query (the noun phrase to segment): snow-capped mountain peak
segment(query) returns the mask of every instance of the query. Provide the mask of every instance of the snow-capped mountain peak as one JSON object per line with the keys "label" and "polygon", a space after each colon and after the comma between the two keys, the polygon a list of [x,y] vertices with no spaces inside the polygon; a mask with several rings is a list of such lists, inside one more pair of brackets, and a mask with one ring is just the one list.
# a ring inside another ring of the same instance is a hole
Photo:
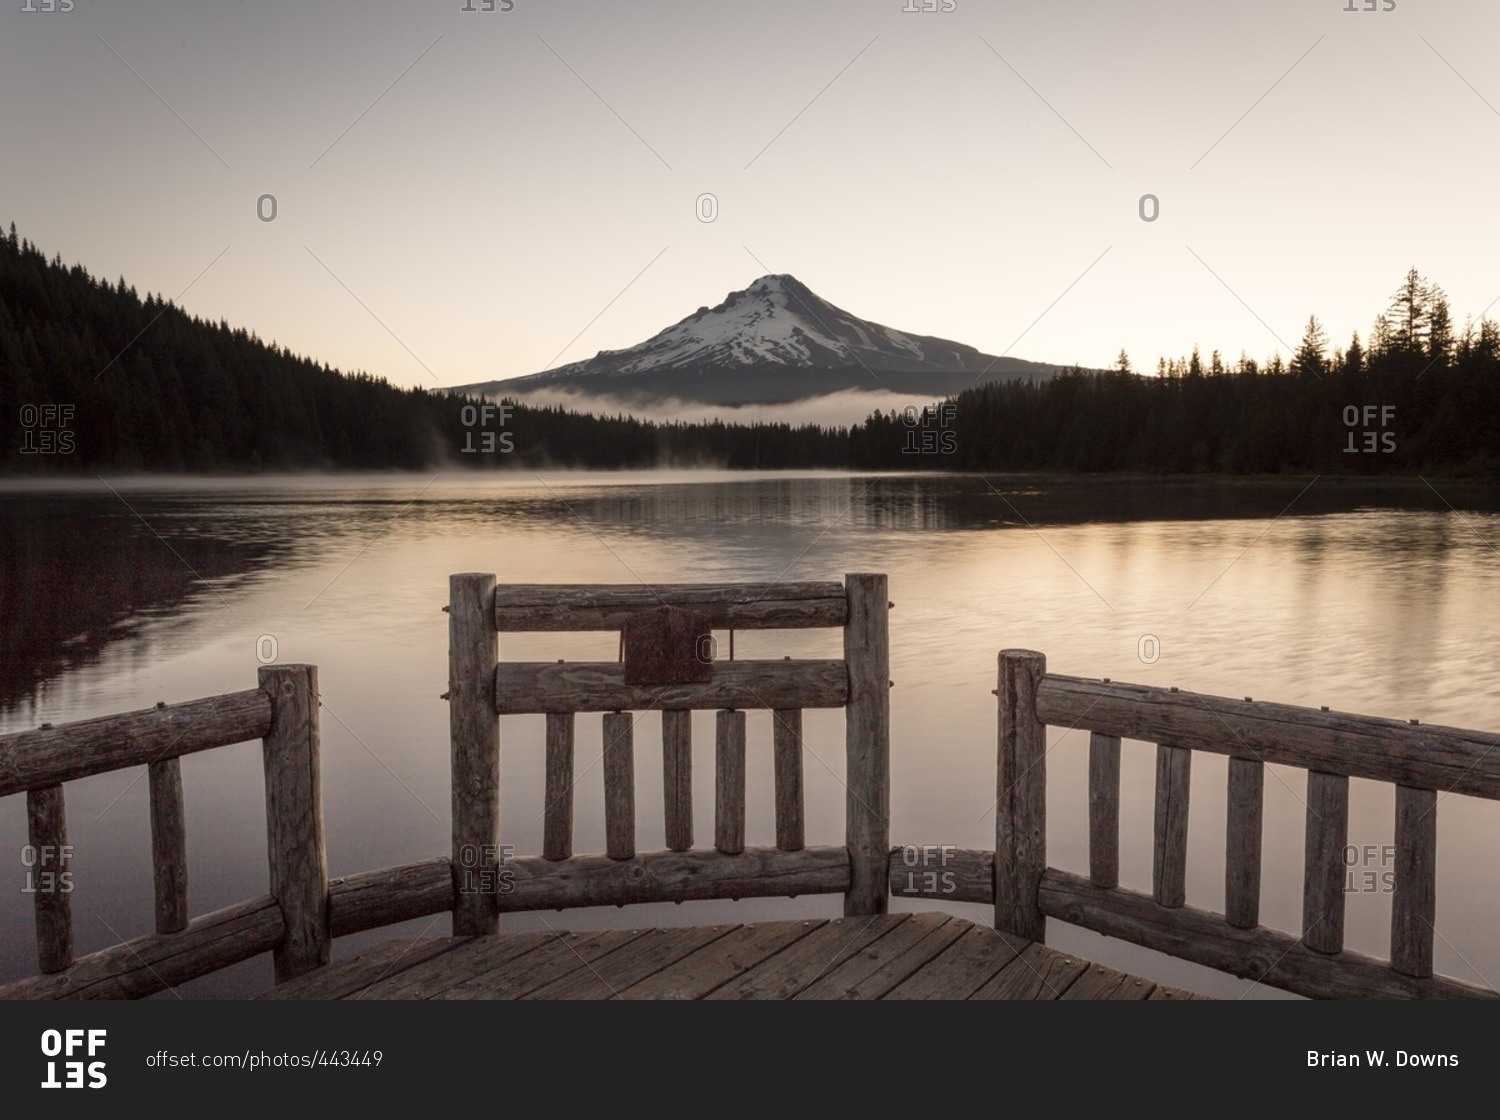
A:
{"label": "snow-capped mountain peak", "polygon": [[969,346],[913,335],[861,319],[822,299],[790,274],[762,275],[745,288],[728,294],[716,307],[705,307],[643,342],[624,350],[602,351],[593,358],[534,376],[550,379],[580,375],[619,377],[654,370],[768,365],[812,369],[866,366],[872,370],[982,370],[991,359]]}
{"label": "snow-capped mountain peak", "polygon": [[552,387],[581,392],[656,396],[668,393],[690,399],[800,399],[846,388],[914,390],[944,392],[987,378],[1050,375],[1054,367],[984,354],[973,347],[940,338],[912,334],[860,318],[826,301],[791,274],[766,274],[711,307],[706,306],[638,344],[528,376],[458,387],[459,391],[527,393]]}

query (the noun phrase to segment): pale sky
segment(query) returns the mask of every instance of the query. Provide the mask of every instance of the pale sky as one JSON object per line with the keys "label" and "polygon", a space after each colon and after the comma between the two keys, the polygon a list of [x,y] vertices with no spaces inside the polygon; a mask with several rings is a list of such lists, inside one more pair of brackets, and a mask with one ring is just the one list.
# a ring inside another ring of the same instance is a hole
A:
{"label": "pale sky", "polygon": [[[762,0],[758,3],[514,1],[513,11],[462,11],[467,0],[179,2],[68,0],[8,0],[0,18],[0,216],[48,252],[335,366],[429,387],[522,375],[632,344],[770,271],[790,273],[845,310],[896,327],[1038,361],[1108,366],[1123,345],[1140,369],[1191,349],[1290,355],[1311,312],[1340,344],[1368,327],[1412,266],[1447,290],[1457,325],[1500,298],[1500,6],[1488,0],[1353,0],[982,2],[941,0]],[[698,220],[703,194],[717,198],[715,221]],[[257,216],[261,195],[275,196],[274,221]]]}

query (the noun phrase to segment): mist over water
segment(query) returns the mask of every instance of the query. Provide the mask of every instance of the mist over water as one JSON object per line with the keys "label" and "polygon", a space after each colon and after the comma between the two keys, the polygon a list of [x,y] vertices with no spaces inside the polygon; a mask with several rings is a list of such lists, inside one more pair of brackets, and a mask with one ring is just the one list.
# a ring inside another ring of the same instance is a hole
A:
{"label": "mist over water", "polygon": [[921,410],[933,406],[941,397],[876,390],[848,390],[781,404],[720,405],[671,398],[643,400],[626,395],[589,394],[559,389],[537,389],[522,396],[498,392],[492,395],[493,399],[509,398],[534,407],[555,407],[601,417],[625,414],[656,423],[693,423],[717,421],[733,424],[786,424],[794,426],[850,427],[867,419],[872,412],[906,414],[907,409]]}
{"label": "mist over water", "polygon": [[[984,848],[994,844],[996,654],[1004,647],[1040,649],[1053,671],[1487,730],[1500,728],[1500,685],[1491,666],[1500,626],[1493,571],[1500,521],[1493,492],[1406,484],[1342,485],[1304,479],[1227,483],[1076,478],[684,472],[120,480],[0,489],[0,588],[5,612],[0,733],[254,687],[259,652],[320,667],[323,803],[332,876],[444,855],[449,845],[446,578],[456,571],[495,571],[501,583],[655,583],[840,579],[849,571],[887,572],[892,600],[892,842]],[[68,784],[78,953],[100,949],[152,928],[151,870],[145,781],[132,770]],[[264,790],[257,742],[184,758],[191,913],[198,914],[266,892]],[[1489,934],[1500,917],[1500,874],[1488,857],[1500,837],[1494,805],[1449,795],[1440,806],[1437,969],[1477,984],[1500,975],[1500,953]],[[1266,782],[1263,924],[1300,929],[1304,772],[1271,766]],[[505,918],[505,929],[632,927],[838,914],[839,897],[576,910]],[[501,841],[523,855],[541,850],[542,718],[507,717],[502,721]],[[1086,733],[1049,730],[1049,864],[1086,871]],[[1198,753],[1193,759],[1187,903],[1222,908],[1225,758]],[[842,713],[808,712],[805,725],[808,844],[844,842]],[[1249,984],[1052,922],[1049,942],[1099,961],[1213,994],[1239,996]],[[1149,891],[1154,747],[1126,743],[1122,767],[1121,883]],[[600,717],[579,716],[575,850],[603,851]],[[31,906],[19,860],[0,899],[0,979],[34,972]],[[662,848],[659,717],[646,712],[636,730],[639,847]],[[769,714],[751,712],[747,844],[774,844]],[[503,634],[502,660],[615,659],[613,634]],[[1350,845],[1379,849],[1392,839],[1392,787],[1352,780]],[[841,656],[838,631],[737,633],[735,657]],[[1348,947],[1384,957],[1391,897],[1377,889],[1348,896]],[[712,712],[695,716],[696,834],[712,836]],[[270,984],[269,962],[260,959],[183,987],[184,995],[253,994]],[[12,852],[27,843],[23,797],[0,800],[0,837]],[[335,953],[393,936],[448,933],[444,916],[340,941]],[[987,923],[983,907],[953,906],[953,912]]]}

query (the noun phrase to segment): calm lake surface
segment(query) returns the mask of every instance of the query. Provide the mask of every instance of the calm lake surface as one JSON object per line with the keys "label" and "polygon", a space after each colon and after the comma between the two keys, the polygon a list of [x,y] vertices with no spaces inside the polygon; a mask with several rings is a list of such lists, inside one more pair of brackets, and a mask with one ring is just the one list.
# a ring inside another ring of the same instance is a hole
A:
{"label": "calm lake surface", "polygon": [[[640,583],[841,579],[846,572],[887,572],[892,596],[892,842],[983,848],[994,844],[996,653],[1007,646],[1042,650],[1052,671],[1500,731],[1499,504],[1493,489],[1307,480],[1227,483],[993,476],[700,473],[305,478],[301,479],[0,485],[0,733],[255,687],[258,655],[318,665],[322,698],[322,780],[330,874],[336,876],[448,853],[449,833],[446,588],[450,572],[495,571],[502,583]],[[144,768],[68,784],[76,952],[84,954],[150,931],[154,912]],[[185,757],[190,906],[197,915],[268,891],[263,782],[258,742]],[[1440,799],[1437,969],[1479,985],[1500,980],[1500,805],[1450,795]],[[502,919],[509,931],[647,926],[840,914],[840,896],[546,912]],[[1274,766],[1266,781],[1262,923],[1294,932],[1300,927],[1305,774]],[[502,720],[501,841],[525,856],[541,851],[542,717]],[[1086,733],[1051,729],[1048,762],[1049,864],[1086,874]],[[1225,758],[1193,758],[1187,903],[1222,910]],[[5,889],[0,890],[0,980],[35,972],[31,896],[24,893],[25,798],[0,799]],[[1280,993],[1053,922],[1048,943],[1092,959],[1219,996],[1275,999]],[[843,713],[806,715],[808,844],[843,843]],[[1154,747],[1126,743],[1122,768],[1121,884],[1150,892]],[[1383,958],[1388,950],[1389,866],[1377,852],[1350,871],[1376,888],[1349,895],[1347,946]],[[600,716],[579,716],[575,851],[603,851]],[[636,729],[639,846],[662,848],[659,718],[647,714]],[[769,714],[751,712],[747,843],[774,845]],[[502,659],[615,659],[618,639],[607,634],[504,635]],[[1379,847],[1392,841],[1393,788],[1352,780],[1350,845]],[[737,657],[841,656],[838,631],[739,633]],[[181,987],[183,998],[257,994],[272,982],[268,957]],[[712,837],[712,712],[695,724],[696,835]],[[339,941],[335,953],[392,936],[449,933],[446,915]],[[986,908],[953,904],[951,912],[988,922]]]}

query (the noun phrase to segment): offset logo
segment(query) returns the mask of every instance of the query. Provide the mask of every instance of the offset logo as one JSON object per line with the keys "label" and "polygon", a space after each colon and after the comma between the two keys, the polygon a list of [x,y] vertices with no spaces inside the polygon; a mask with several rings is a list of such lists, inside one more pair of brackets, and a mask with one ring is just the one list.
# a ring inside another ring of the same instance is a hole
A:
{"label": "offset logo", "polygon": [[107,1083],[104,1060],[85,1061],[86,1058],[96,1058],[106,1042],[106,1029],[59,1031],[53,1028],[42,1032],[40,1042],[42,1054],[46,1059],[46,1077],[41,1083],[42,1088],[103,1088]]}

